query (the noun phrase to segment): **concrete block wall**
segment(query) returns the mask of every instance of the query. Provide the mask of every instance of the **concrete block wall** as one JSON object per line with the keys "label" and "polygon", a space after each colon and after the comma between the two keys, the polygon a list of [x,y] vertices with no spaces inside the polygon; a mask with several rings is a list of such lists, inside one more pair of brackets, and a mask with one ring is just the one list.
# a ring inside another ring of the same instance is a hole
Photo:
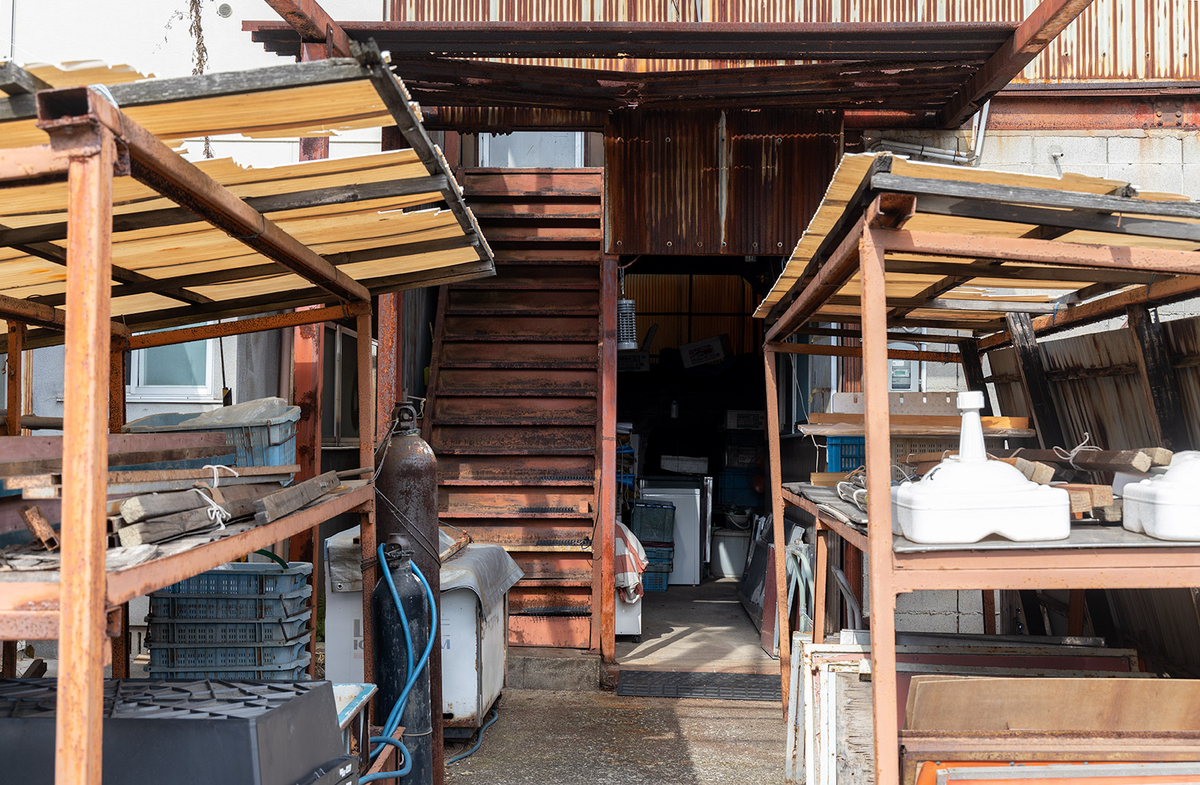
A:
{"label": "concrete block wall", "polygon": [[914,592],[897,596],[896,626],[897,632],[926,632],[982,634],[984,630],[983,599],[981,591],[959,591],[950,590]]}

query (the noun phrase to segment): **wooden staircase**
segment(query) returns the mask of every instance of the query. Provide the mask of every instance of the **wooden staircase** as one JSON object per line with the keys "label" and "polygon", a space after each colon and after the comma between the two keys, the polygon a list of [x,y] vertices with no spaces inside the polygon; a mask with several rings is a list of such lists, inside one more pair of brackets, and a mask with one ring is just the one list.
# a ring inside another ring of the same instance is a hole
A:
{"label": "wooden staircase", "polygon": [[597,518],[601,385],[602,170],[477,169],[460,172],[460,181],[496,257],[496,277],[442,287],[437,314],[424,435],[438,456],[440,518],[471,533],[475,541],[505,546],[526,574],[510,594],[510,643],[521,645],[599,649],[601,603],[596,600],[601,560],[591,552]]}

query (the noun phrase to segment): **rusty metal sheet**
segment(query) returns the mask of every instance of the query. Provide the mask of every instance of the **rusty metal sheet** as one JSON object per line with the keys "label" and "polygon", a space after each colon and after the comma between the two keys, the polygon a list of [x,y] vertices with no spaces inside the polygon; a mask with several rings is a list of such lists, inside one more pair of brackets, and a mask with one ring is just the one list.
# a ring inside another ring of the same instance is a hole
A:
{"label": "rusty metal sheet", "polygon": [[637,303],[639,328],[644,335],[652,323],[659,326],[649,350],[653,355],[665,348],[677,348],[685,343],[723,334],[729,336],[732,350],[738,354],[755,352],[761,344],[758,332],[759,324],[747,321],[755,306],[753,291],[745,279],[735,275],[693,275],[635,274],[637,267],[633,266],[625,279],[626,295]]}
{"label": "rusty metal sheet", "polygon": [[816,210],[837,161],[842,123],[838,113],[783,110],[760,112],[715,110],[667,111],[637,109],[614,112],[605,140],[608,176],[606,182],[607,250],[616,254],[781,255],[793,247]]}

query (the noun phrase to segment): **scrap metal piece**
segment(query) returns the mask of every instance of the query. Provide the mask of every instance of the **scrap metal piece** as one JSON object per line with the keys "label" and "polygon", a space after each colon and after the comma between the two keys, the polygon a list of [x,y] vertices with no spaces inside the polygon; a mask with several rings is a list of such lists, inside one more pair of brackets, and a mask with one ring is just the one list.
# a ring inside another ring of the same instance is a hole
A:
{"label": "scrap metal piece", "polygon": [[36,539],[40,541],[45,549],[52,552],[58,550],[59,544],[52,526],[39,508],[33,505],[24,505],[19,509],[19,513],[26,526]]}

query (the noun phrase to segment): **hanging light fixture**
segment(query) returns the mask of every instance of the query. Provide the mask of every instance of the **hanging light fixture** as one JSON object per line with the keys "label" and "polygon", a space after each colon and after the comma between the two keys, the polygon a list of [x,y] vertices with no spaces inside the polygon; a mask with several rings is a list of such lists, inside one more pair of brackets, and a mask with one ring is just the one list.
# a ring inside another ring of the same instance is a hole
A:
{"label": "hanging light fixture", "polygon": [[625,272],[619,270],[620,298],[617,303],[618,331],[618,337],[617,350],[622,351],[635,351],[639,349],[637,337],[636,312],[636,304],[634,300],[625,298]]}

